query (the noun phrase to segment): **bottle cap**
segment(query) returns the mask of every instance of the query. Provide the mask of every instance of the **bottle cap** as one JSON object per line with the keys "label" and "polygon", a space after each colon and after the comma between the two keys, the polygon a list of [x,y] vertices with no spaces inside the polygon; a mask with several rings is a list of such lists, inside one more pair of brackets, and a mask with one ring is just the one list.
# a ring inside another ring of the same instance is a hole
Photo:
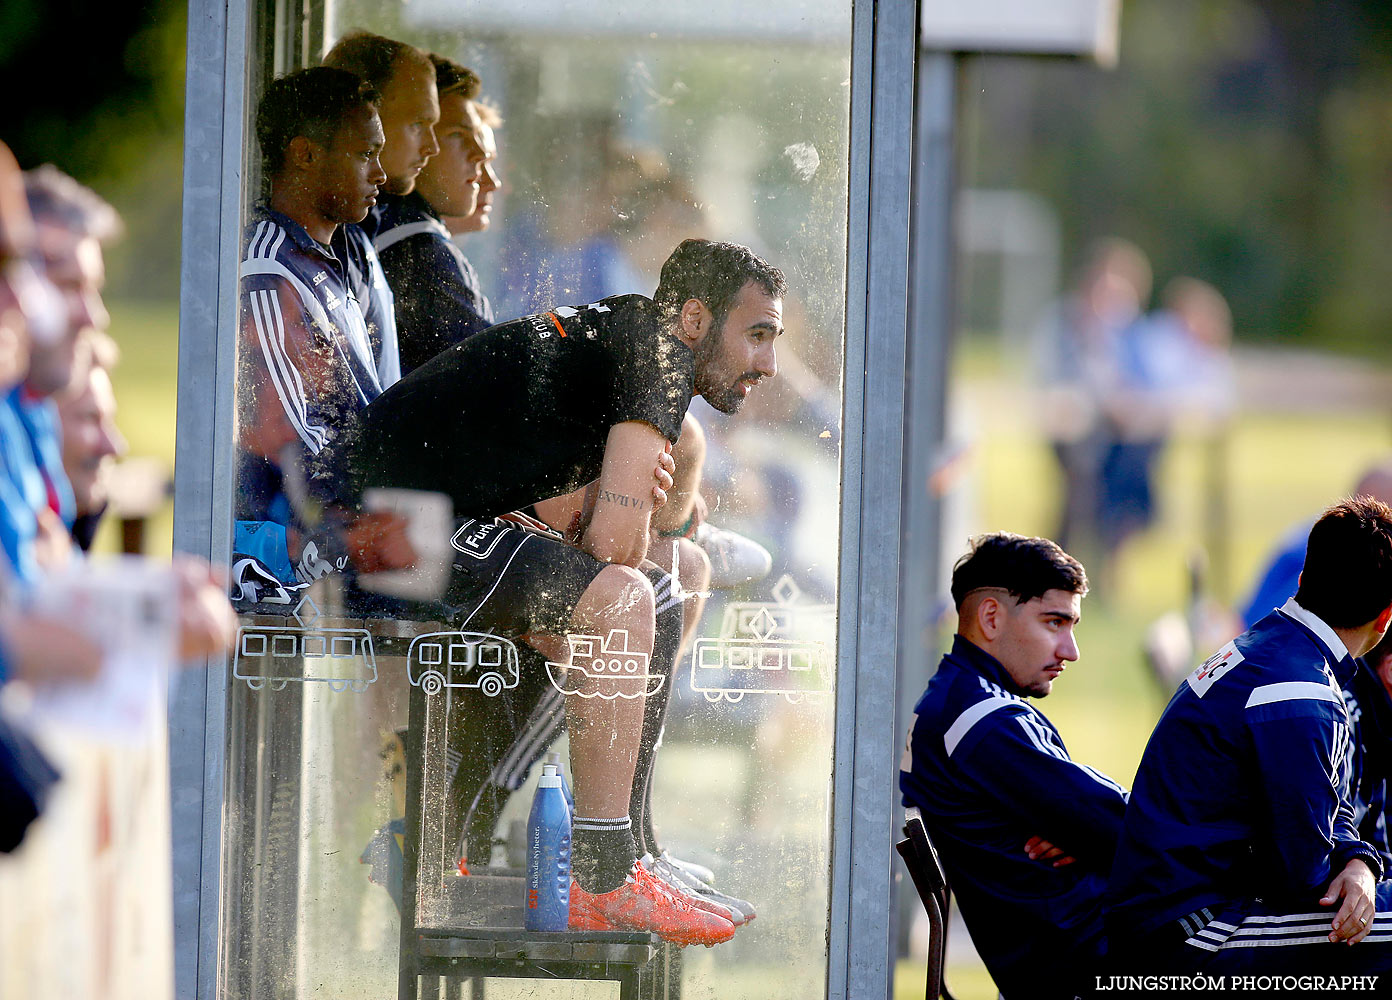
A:
{"label": "bottle cap", "polygon": [[551,764],[545,764],[543,767],[543,772],[539,782],[539,787],[544,788],[559,788],[561,783],[556,766]]}

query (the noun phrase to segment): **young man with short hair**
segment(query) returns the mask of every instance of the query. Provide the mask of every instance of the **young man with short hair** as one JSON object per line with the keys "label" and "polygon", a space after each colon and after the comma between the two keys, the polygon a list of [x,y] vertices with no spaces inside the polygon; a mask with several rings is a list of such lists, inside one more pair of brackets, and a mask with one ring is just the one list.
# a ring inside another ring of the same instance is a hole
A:
{"label": "young man with short hair", "polygon": [[[777,374],[775,340],[782,328],[783,274],[742,246],[688,239],[667,260],[655,298],[621,296],[503,323],[450,348],[399,382],[364,411],[351,457],[359,485],[435,490],[450,496],[462,525],[452,541],[458,554],[444,603],[457,610],[453,625],[517,638],[554,651],[547,659],[568,662],[566,636],[627,632],[626,651],[646,661],[672,660],[654,651],[661,632],[680,640],[680,606],[676,606],[676,628],[660,629],[653,584],[643,570],[650,532],[652,471],[680,432],[685,411],[696,394],[732,414],[759,381]],[[580,929],[650,929],[677,943],[719,943],[734,934],[733,921],[676,898],[638,859],[631,813],[653,759],[656,726],[644,724],[648,678],[588,675],[575,666],[563,675],[576,805],[571,926]],[[574,545],[494,518],[589,484],[592,493]]]}
{"label": "young man with short hair", "polygon": [[1082,566],[1048,539],[998,533],[977,537],[953,570],[951,592],[958,614],[958,632],[916,708],[898,778],[905,805],[918,808],[941,858],[974,943],[1004,999],[1074,997],[1105,952],[1100,903],[1128,799],[1125,789],[1100,773],[1072,760],[1057,729],[1029,700],[1049,695],[1054,682],[1079,655],[1074,633],[1088,583]]}
{"label": "young man with short hair", "polygon": [[1204,662],[1182,683],[1162,715],[1141,760],[1107,897],[1107,921],[1117,972],[1196,971],[1227,975],[1276,972],[1350,974],[1392,969],[1392,882],[1382,881],[1383,863],[1375,848],[1357,836],[1349,800],[1349,718],[1339,685],[1354,671],[1354,659],[1376,645],[1392,619],[1392,509],[1370,497],[1356,497],[1331,506],[1311,529],[1297,594]]}
{"label": "young man with short hair", "polygon": [[384,135],[380,159],[386,178],[381,187],[384,194],[405,195],[412,191],[423,168],[439,149],[434,130],[440,114],[435,82],[435,70],[428,53],[418,47],[364,31],[355,31],[344,36],[324,56],[323,66],[352,72],[379,94],[378,110]]}
{"label": "young man with short hair", "polygon": [[[283,584],[307,584],[352,562],[359,571],[409,566],[414,560],[402,519],[390,514],[355,514],[347,509],[343,470],[331,463],[329,444],[348,431],[359,412],[382,392],[376,344],[355,291],[355,274],[369,274],[376,261],[365,235],[351,227],[374,205],[385,174],[378,160],[383,141],[374,91],[350,72],[319,66],[271,82],[258,107],[256,129],[270,184],[270,201],[257,209],[248,227],[241,271],[242,339],[240,350],[238,520],[235,548],[240,557],[254,557]],[[254,575],[241,581],[243,598],[291,602],[275,581]]]}
{"label": "young man with short hair", "polygon": [[486,153],[481,143],[482,122],[475,104],[481,81],[468,67],[432,54],[441,116],[436,128],[439,151],[423,168],[411,194],[384,196],[374,243],[395,296],[403,373],[410,372],[446,348],[494,324],[493,310],[479,285],[477,273],[453,240],[443,217],[468,217],[475,211]]}

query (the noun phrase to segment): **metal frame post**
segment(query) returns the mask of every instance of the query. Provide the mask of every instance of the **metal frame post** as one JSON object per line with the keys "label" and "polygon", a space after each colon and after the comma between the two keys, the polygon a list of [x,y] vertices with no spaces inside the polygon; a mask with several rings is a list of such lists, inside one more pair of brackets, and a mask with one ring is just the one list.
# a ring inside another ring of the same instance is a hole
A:
{"label": "metal frame post", "polygon": [[[232,444],[238,249],[241,213],[247,0],[191,0],[189,7],[177,425],[174,548],[225,564],[229,560],[233,485]],[[213,997],[217,993],[226,681],[226,661],[220,657],[174,676],[169,697],[169,719],[175,951],[175,996],[183,1000]]]}
{"label": "metal frame post", "polygon": [[905,382],[910,267],[909,220],[912,204],[913,131],[918,14],[915,0],[881,0],[856,4],[853,13],[847,296],[839,601],[838,660],[832,846],[832,885],[827,996],[834,999],[887,998],[893,983],[890,900],[894,835],[895,732],[886,723],[895,713]]}
{"label": "metal frame post", "polygon": [[[950,52],[923,52],[918,63],[913,191],[912,244],[912,280],[909,291],[910,342],[908,347],[903,491],[904,515],[901,551],[901,612],[898,654],[898,700],[894,733],[900,742],[905,738],[913,707],[936,666],[937,631],[934,613],[938,600],[942,545],[941,528],[942,500],[930,489],[930,478],[941,460],[946,431],[946,401],[955,316],[953,286],[955,248],[957,76],[960,60]],[[901,890],[895,910],[900,920],[918,906],[915,894]],[[901,923],[897,945],[904,944],[907,927]],[[903,816],[896,797],[895,817]]]}

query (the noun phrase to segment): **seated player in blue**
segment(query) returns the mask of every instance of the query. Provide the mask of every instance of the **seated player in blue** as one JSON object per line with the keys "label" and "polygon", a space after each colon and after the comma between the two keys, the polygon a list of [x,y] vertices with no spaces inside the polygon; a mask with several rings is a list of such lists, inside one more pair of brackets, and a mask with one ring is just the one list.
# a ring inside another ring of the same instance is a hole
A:
{"label": "seated player in blue", "polygon": [[476,210],[486,152],[483,143],[483,123],[475,102],[481,85],[477,74],[457,63],[433,54],[440,111],[436,134],[440,150],[420,171],[413,193],[383,196],[375,244],[396,299],[403,374],[414,369],[446,348],[494,324],[492,306],[480,288],[477,272],[454,242],[443,218],[469,218]]}
{"label": "seated player in blue", "polygon": [[1377,644],[1392,619],[1392,509],[1368,496],[1334,504],[1311,528],[1297,594],[1200,665],[1180,686],[1159,720],[1140,763],[1107,896],[1107,924],[1119,973],[1201,971],[1215,975],[1263,973],[1356,974],[1392,970],[1392,882],[1382,881],[1382,856],[1356,833],[1349,797],[1350,721],[1340,687],[1354,671],[1354,659]]}
{"label": "seated player in blue", "polygon": [[1005,999],[1073,997],[1098,966],[1105,951],[1100,904],[1128,797],[1124,788],[1093,769],[1072,760],[1056,728],[1029,700],[1048,696],[1055,680],[1079,654],[1073,633],[1088,584],[1082,565],[1049,540],[999,533],[979,536],[953,570],[951,590],[959,618],[954,642],[917,705],[898,779],[905,805],[918,808],[942,861],[977,950]]}
{"label": "seated player in blue", "polygon": [[248,560],[239,557],[236,569],[242,597],[293,603],[283,584],[305,584],[352,563],[359,571],[405,567],[414,561],[402,519],[392,514],[356,514],[345,505],[342,472],[330,459],[329,444],[350,431],[357,414],[381,393],[379,346],[363,314],[359,276],[371,273],[373,252],[364,234],[344,224],[360,222],[375,202],[385,175],[378,158],[384,140],[373,91],[348,71],[319,67],[272,81],[258,107],[256,129],[270,184],[270,200],[256,210],[247,230],[241,272],[239,463],[236,552],[257,559],[276,579],[243,575]]}

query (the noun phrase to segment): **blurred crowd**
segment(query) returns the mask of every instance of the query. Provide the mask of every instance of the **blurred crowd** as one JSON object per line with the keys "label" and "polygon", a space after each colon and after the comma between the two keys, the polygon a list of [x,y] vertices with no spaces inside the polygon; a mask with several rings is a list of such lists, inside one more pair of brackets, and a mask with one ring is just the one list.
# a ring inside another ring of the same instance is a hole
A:
{"label": "blurred crowd", "polygon": [[1113,237],[1098,242],[1088,254],[1071,292],[1048,311],[1035,336],[1034,369],[1040,382],[1040,421],[1058,464],[1062,486],[1057,541],[1067,549],[1088,555],[1099,579],[1110,579],[1109,567],[1128,538],[1151,525],[1157,517],[1156,470],[1166,444],[1181,424],[1208,434],[1217,433],[1233,412],[1234,390],[1231,360],[1232,316],[1223,294],[1205,281],[1182,275],[1169,281],[1151,310],[1152,270],[1145,252],[1129,241]]}
{"label": "blurred crowd", "polygon": [[[103,245],[120,234],[120,221],[114,210],[92,191],[50,165],[22,173],[9,149],[0,143],[0,402],[0,701],[0,851],[17,850],[61,778],[44,743],[58,738],[44,726],[45,708],[86,690],[100,707],[103,693],[130,681],[130,671],[158,681],[141,689],[159,692],[165,671],[180,662],[195,663],[230,646],[235,621],[219,575],[203,560],[183,555],[164,567],[139,559],[115,567],[86,555],[107,505],[111,462],[124,451],[110,374],[118,355],[102,300]],[[123,581],[162,603],[141,620],[164,625],[164,656],[130,656],[133,638],[111,622],[128,615],[120,593]]]}

